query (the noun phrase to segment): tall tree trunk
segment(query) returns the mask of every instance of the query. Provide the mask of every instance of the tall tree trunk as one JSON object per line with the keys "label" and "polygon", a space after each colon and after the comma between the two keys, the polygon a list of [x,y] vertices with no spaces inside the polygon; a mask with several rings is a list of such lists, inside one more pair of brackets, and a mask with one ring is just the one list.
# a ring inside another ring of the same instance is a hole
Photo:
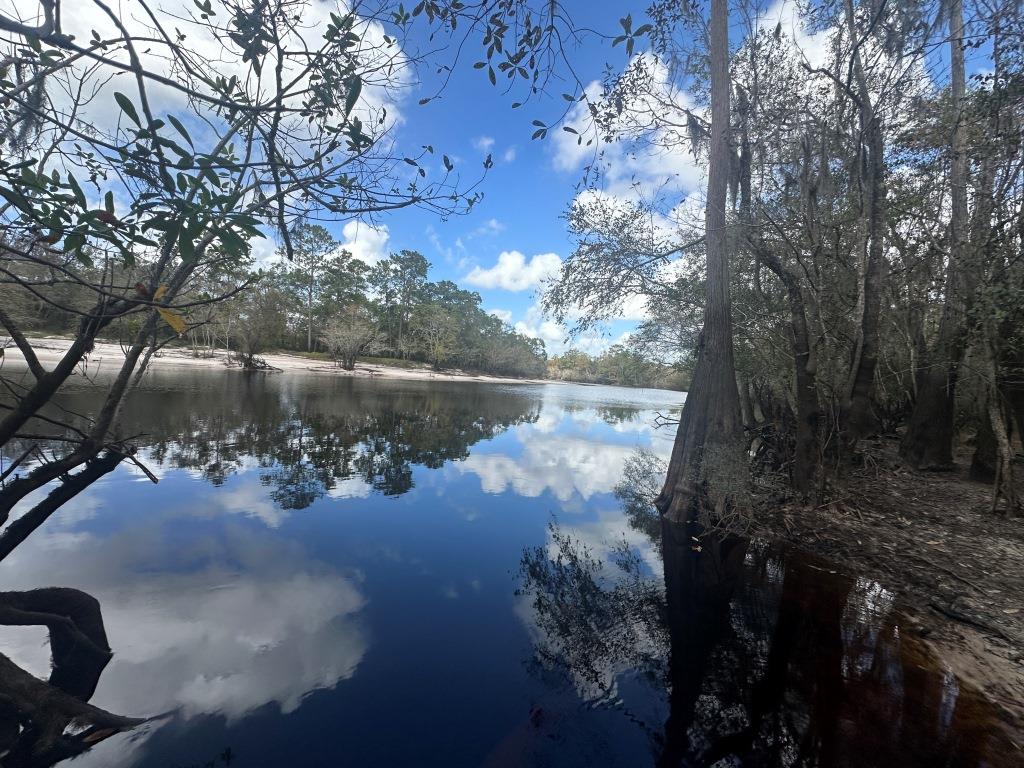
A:
{"label": "tall tree trunk", "polygon": [[819,424],[820,420],[815,368],[813,361],[804,300],[798,277],[784,265],[776,255],[766,248],[759,248],[758,256],[780,280],[785,285],[790,313],[791,343],[794,360],[795,442],[791,481],[795,490],[806,497],[814,490],[818,467]]}
{"label": "tall tree trunk", "polygon": [[863,211],[866,227],[866,240],[860,277],[858,306],[859,312],[857,336],[843,410],[843,421],[848,442],[853,443],[877,429],[877,419],[873,411],[872,394],[878,357],[882,287],[885,276],[884,246],[883,239],[886,224],[885,209],[885,187],[884,140],[880,117],[875,110],[858,43],[861,36],[856,25],[852,0],[845,0],[845,10],[848,33],[854,45],[852,64],[858,87],[858,105],[861,135],[860,149],[866,156],[860,165],[864,190]]}
{"label": "tall tree trunk", "polygon": [[[999,159],[998,152],[992,145],[985,149],[974,184],[974,207],[971,218],[971,251],[981,256],[987,253],[994,235],[993,216],[995,209],[995,182]],[[996,438],[986,401],[977,435],[975,450],[970,470],[970,478],[990,483],[996,480],[997,464],[997,449]],[[988,119],[990,136],[998,136],[1001,127],[999,99],[994,99],[990,105]],[[998,83],[1002,70],[1000,36],[997,28],[993,42],[994,80]],[[981,365],[988,365],[986,344],[987,340],[983,338],[980,344]],[[998,283],[999,280],[990,275],[986,279],[989,284]],[[986,396],[994,396],[989,391]],[[1000,269],[996,264],[995,271]]]}
{"label": "tall tree trunk", "polygon": [[949,27],[950,36],[951,92],[954,106],[955,122],[951,144],[950,187],[951,204],[950,235],[951,246],[946,277],[945,301],[935,344],[918,378],[916,402],[900,451],[906,461],[918,469],[952,469],[955,411],[955,395],[959,366],[965,350],[965,314],[972,290],[969,285],[972,270],[969,261],[967,182],[968,167],[966,127],[964,121],[966,86],[963,43],[964,29],[961,0],[951,0]]}
{"label": "tall tree trunk", "polygon": [[742,423],[745,429],[751,431],[756,427],[756,421],[754,416],[753,401],[750,392],[750,383],[749,378],[744,374],[739,377],[738,382]]}
{"label": "tall tree trunk", "polygon": [[396,357],[403,359],[404,355],[402,339],[402,310],[398,314],[398,327],[396,347]]}
{"label": "tall tree trunk", "polygon": [[1021,501],[1018,495],[1013,461],[1014,457],[1002,404],[1002,397],[998,387],[999,375],[996,347],[993,337],[993,329],[989,327],[984,346],[985,363],[985,374],[988,381],[987,413],[996,449],[995,476],[992,503],[992,512],[996,511],[1000,497],[1005,500],[1007,513],[1014,515],[1021,514]]}
{"label": "tall tree trunk", "polygon": [[307,294],[307,305],[306,309],[307,319],[307,352],[313,352],[313,338],[312,334],[313,320],[313,298],[314,288],[312,278],[311,279]]}
{"label": "tall tree trunk", "polygon": [[975,447],[969,472],[970,479],[981,482],[990,483],[994,482],[996,474],[997,451],[996,440],[989,415],[989,410],[986,393],[979,415],[978,427],[975,442]]}
{"label": "tall tree trunk", "polygon": [[742,430],[734,360],[729,282],[729,240],[726,221],[726,210],[731,153],[729,141],[730,99],[728,24],[729,18],[727,0],[712,0],[710,24],[711,140],[706,211],[707,300],[693,381],[685,402],[665,483],[656,503],[660,511],[674,521],[686,520],[694,510],[722,515],[745,488],[749,470],[742,448]]}
{"label": "tall tree trunk", "polygon": [[1024,443],[1024,350],[1013,344],[1010,349],[1005,351],[1000,362],[1001,366],[1002,379],[1000,389],[1006,404],[1012,426],[1016,429],[1021,442]]}

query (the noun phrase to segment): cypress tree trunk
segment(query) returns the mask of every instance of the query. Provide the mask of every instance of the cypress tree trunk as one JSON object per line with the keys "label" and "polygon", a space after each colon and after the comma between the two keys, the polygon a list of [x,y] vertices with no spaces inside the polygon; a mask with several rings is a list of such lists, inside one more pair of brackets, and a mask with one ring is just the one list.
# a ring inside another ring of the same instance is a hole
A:
{"label": "cypress tree trunk", "polygon": [[[853,51],[853,69],[858,85],[858,104],[861,135],[861,150],[866,156],[861,165],[864,191],[863,214],[866,241],[859,287],[859,325],[843,411],[843,422],[848,443],[852,443],[878,429],[872,403],[872,394],[878,355],[882,286],[885,275],[884,245],[883,240],[885,229],[884,140],[880,118],[871,101],[872,97],[859,50],[856,46]],[[861,39],[856,27],[852,0],[846,0],[845,7],[848,32],[852,41]]]}
{"label": "cypress tree trunk", "polygon": [[987,336],[984,346],[984,371],[988,380],[987,412],[995,447],[995,471],[993,495],[991,510],[996,512],[1000,497],[1005,500],[1007,514],[1018,515],[1021,511],[1021,500],[1018,495],[1013,462],[1014,456],[1002,403],[1002,397],[998,384],[1000,378],[997,361],[996,345],[994,341],[994,328],[986,328]]}
{"label": "cypress tree trunk", "polygon": [[1000,389],[1011,421],[1011,426],[1015,429],[1020,440],[1024,444],[1024,351],[1015,345],[1011,345],[1011,349],[1005,350],[1000,361],[1001,371]]}
{"label": "cypress tree trunk", "polygon": [[693,511],[723,514],[737,494],[745,490],[748,468],[742,448],[742,428],[734,362],[729,284],[729,242],[726,220],[726,210],[731,154],[729,142],[730,104],[728,17],[727,0],[712,0],[710,26],[711,134],[706,212],[707,300],[693,381],[684,405],[665,484],[656,502],[659,510],[673,521],[686,520]]}
{"label": "cypress tree trunk", "polygon": [[951,248],[946,278],[946,295],[936,343],[918,377],[916,402],[900,451],[904,459],[916,468],[939,470],[952,468],[955,413],[955,395],[959,365],[965,350],[964,324],[966,307],[971,291],[968,286],[970,269],[966,259],[970,246],[967,234],[968,223],[966,130],[963,112],[966,90],[963,38],[962,0],[951,0],[949,28],[950,34],[951,88],[956,120],[953,133],[950,175],[951,208],[950,229]]}

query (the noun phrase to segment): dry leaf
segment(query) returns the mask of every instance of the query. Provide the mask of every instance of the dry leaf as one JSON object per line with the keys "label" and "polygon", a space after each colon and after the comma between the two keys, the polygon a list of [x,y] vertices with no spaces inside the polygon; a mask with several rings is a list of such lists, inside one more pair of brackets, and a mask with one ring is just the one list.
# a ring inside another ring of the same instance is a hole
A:
{"label": "dry leaf", "polygon": [[187,324],[180,312],[168,308],[158,307],[157,310],[163,319],[173,330],[180,335],[184,333],[187,328]]}

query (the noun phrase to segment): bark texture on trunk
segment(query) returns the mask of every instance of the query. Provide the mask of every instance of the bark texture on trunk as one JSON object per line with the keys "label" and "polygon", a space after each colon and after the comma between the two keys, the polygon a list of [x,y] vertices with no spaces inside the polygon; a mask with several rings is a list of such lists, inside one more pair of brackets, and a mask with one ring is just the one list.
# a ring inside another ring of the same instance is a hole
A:
{"label": "bark texture on trunk", "polygon": [[1006,417],[1003,406],[1003,398],[999,386],[999,374],[995,346],[992,335],[995,331],[990,328],[989,335],[984,346],[984,361],[985,374],[988,379],[987,414],[995,450],[995,474],[991,510],[996,512],[1001,497],[1005,502],[1006,513],[1013,515],[1020,515],[1022,508],[1021,500],[1018,494],[1013,460],[1014,456]]}
{"label": "bark texture on trunk", "polygon": [[[879,340],[882,288],[886,270],[883,239],[886,225],[884,143],[881,122],[872,102],[872,95],[858,46],[854,46],[852,54],[852,67],[858,86],[858,105],[861,136],[860,148],[865,157],[860,165],[863,183],[863,213],[866,241],[860,278],[858,307],[859,311],[857,335],[843,410],[843,421],[847,441],[851,444],[877,430],[877,418],[873,410],[872,395],[879,351]],[[846,0],[845,9],[848,32],[851,40],[858,41],[861,36],[856,25],[852,0]]]}
{"label": "bark texture on trunk", "polygon": [[742,427],[734,361],[729,283],[729,242],[726,214],[731,158],[729,138],[730,104],[728,13],[727,0],[712,0],[710,25],[711,91],[711,138],[706,212],[707,294],[704,321],[692,384],[687,394],[664,487],[656,502],[659,510],[673,520],[685,520],[697,507],[721,515],[737,495],[745,492],[748,469],[742,446]]}
{"label": "bark texture on trunk", "polygon": [[990,483],[995,481],[997,454],[996,441],[989,416],[989,410],[986,396],[981,409],[975,441],[975,447],[969,472],[970,479],[981,482]]}
{"label": "bark texture on trunk", "polygon": [[746,430],[753,430],[756,426],[756,422],[754,414],[753,402],[750,391],[750,384],[749,379],[746,375],[741,375],[738,380],[742,424]]}

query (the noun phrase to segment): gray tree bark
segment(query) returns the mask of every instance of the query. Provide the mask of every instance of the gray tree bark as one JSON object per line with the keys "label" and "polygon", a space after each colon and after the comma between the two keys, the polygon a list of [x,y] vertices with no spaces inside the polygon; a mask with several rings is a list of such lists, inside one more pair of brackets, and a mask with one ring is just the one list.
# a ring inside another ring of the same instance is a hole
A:
{"label": "gray tree bark", "polygon": [[728,34],[729,14],[727,0],[712,0],[710,23],[711,132],[706,212],[707,294],[703,329],[699,343],[693,380],[684,405],[665,483],[655,505],[671,521],[683,521],[695,513],[721,517],[738,496],[745,492],[749,469],[742,448],[742,427],[734,361],[729,283],[729,237],[726,214],[731,158],[729,137],[730,113],[729,43]]}
{"label": "gray tree bark", "polygon": [[878,426],[872,402],[875,372],[878,358],[882,287],[885,278],[884,237],[886,226],[885,206],[886,202],[884,148],[881,120],[872,102],[872,96],[857,42],[861,37],[856,25],[852,0],[845,0],[845,11],[848,32],[853,43],[852,67],[857,83],[857,100],[861,134],[860,149],[866,155],[861,165],[864,191],[862,213],[865,242],[859,288],[857,336],[843,410],[843,422],[848,443],[853,444],[860,438],[872,433]]}

